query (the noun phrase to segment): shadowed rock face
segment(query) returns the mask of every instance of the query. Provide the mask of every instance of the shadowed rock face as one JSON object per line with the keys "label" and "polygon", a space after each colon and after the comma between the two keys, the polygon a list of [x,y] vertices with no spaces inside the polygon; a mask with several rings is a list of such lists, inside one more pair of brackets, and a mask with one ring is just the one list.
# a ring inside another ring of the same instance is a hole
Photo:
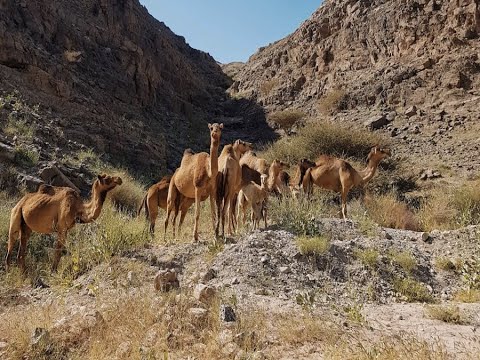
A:
{"label": "shadowed rock face", "polygon": [[64,139],[78,142],[108,155],[113,162],[121,162],[145,173],[157,173],[166,171],[167,164],[171,167],[178,162],[185,147],[191,147],[197,150],[208,148],[208,130],[205,124],[216,120],[224,114],[223,105],[227,99],[225,92],[231,81],[209,54],[191,48],[182,37],[176,35],[164,24],[154,19],[137,0],[92,0],[26,1],[0,0],[0,91],[8,92],[18,89],[27,102],[49,108],[49,114],[38,122],[63,130],[62,139],[49,139],[50,145],[64,147]]}
{"label": "shadowed rock face", "polygon": [[[473,162],[478,170],[480,163],[474,159],[479,154],[474,141],[464,144],[455,144],[443,136],[431,135],[450,122],[475,127],[468,131],[478,131],[475,107],[480,93],[480,62],[479,58],[480,40],[480,2],[476,0],[454,2],[443,0],[371,0],[367,1],[349,0],[328,0],[291,35],[259,50],[247,63],[224,68],[236,79],[229,90],[232,94],[245,96],[264,105],[268,113],[289,108],[300,109],[312,116],[331,116],[335,120],[360,124],[373,116],[385,116],[397,110],[397,117],[389,130],[401,140],[406,136],[411,144],[404,144],[407,153],[414,147],[433,154],[461,146],[463,153],[474,154],[471,160],[465,161],[464,168]],[[337,114],[331,114],[327,104],[338,99]],[[418,105],[415,114],[404,115],[404,111],[414,105]],[[402,128],[414,124],[420,128],[402,132]],[[461,131],[451,133],[448,129],[448,134],[458,138],[462,136]],[[438,137],[433,145],[428,143],[432,136]],[[463,162],[461,155],[451,163]]]}

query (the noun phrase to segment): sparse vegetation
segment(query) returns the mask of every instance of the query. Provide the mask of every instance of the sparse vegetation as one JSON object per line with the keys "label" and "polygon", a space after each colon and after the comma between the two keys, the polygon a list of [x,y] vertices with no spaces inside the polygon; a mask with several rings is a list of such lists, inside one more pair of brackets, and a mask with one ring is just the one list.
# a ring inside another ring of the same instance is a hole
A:
{"label": "sparse vegetation", "polygon": [[296,163],[303,158],[314,160],[321,154],[328,154],[341,157],[352,157],[356,159],[364,161],[372,146],[378,143],[385,143],[386,141],[376,133],[372,133],[365,130],[359,130],[343,125],[330,122],[317,120],[317,121],[309,123],[304,127],[300,129],[296,135],[291,137],[285,137],[265,148],[262,155],[269,160],[277,158],[290,163]]}
{"label": "sparse vegetation", "polygon": [[110,192],[109,196],[114,205],[118,207],[132,215],[135,214],[145,194],[145,187],[141,184],[125,170],[113,169],[106,169],[105,172],[112,176],[118,176],[122,178],[122,185],[117,187]]}
{"label": "sparse vegetation", "polygon": [[318,102],[318,109],[322,114],[329,115],[333,114],[340,110],[342,101],[345,97],[346,93],[344,90],[338,89],[333,89],[320,98]]}
{"label": "sparse vegetation", "polygon": [[474,289],[461,289],[455,294],[454,299],[457,301],[465,303],[475,303],[480,302],[480,290]]}
{"label": "sparse vegetation", "polygon": [[475,225],[480,223],[480,180],[466,182],[458,188],[450,189],[447,190],[443,188],[432,192],[432,194],[428,200],[424,205],[420,214],[424,226],[427,230],[440,229],[438,230],[454,229],[464,227],[468,225]]}
{"label": "sparse vegetation", "polygon": [[269,115],[269,120],[273,121],[276,124],[282,129],[287,130],[300,121],[305,118],[306,114],[300,110],[292,109],[286,109],[286,110],[274,112]]}
{"label": "sparse vegetation", "polygon": [[390,260],[391,258],[392,263],[399,265],[407,274],[411,274],[416,267],[417,263],[415,258],[410,251],[390,251],[389,256]]}
{"label": "sparse vegetation", "polygon": [[297,238],[297,244],[301,253],[305,255],[322,255],[326,253],[330,248],[330,243],[329,239],[324,236],[316,236],[312,237],[302,236]]}
{"label": "sparse vegetation", "polygon": [[263,82],[260,86],[259,91],[260,89],[260,94],[264,97],[265,97],[269,96],[272,91],[279,83],[278,79],[276,79],[275,78]]}
{"label": "sparse vegetation", "polygon": [[445,257],[437,257],[435,260],[435,267],[438,269],[446,271],[455,271],[456,269],[456,267],[454,263],[449,259]]}
{"label": "sparse vegetation", "polygon": [[28,167],[29,167],[33,166],[37,164],[39,160],[39,153],[36,151],[32,149],[25,146],[19,146],[15,148],[15,162],[21,166]]}
{"label": "sparse vegetation", "polygon": [[434,301],[432,294],[428,290],[425,285],[411,278],[399,279],[401,278],[396,278],[393,282],[393,286],[395,291],[401,295],[405,297],[406,301],[411,302],[423,302],[430,303]]}
{"label": "sparse vegetation", "polygon": [[460,308],[454,305],[430,305],[432,306],[427,306],[425,310],[428,317],[448,323],[459,324],[464,324],[468,323],[467,319],[461,315]]}
{"label": "sparse vegetation", "polygon": [[348,306],[344,309],[348,319],[354,323],[359,324],[363,324],[366,322],[365,318],[362,313],[363,307],[361,304],[355,303],[355,304]]}
{"label": "sparse vegetation", "polygon": [[366,267],[370,269],[376,269],[376,268],[378,264],[378,259],[380,255],[379,251],[373,248],[367,248],[365,249],[358,249],[354,250],[354,254],[355,258],[359,260]]}

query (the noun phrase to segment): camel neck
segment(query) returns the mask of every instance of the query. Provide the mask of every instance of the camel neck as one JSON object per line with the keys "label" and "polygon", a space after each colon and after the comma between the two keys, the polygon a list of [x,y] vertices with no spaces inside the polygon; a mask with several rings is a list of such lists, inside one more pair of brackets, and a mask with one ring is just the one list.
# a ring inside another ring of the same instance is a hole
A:
{"label": "camel neck", "polygon": [[212,139],[210,149],[210,172],[211,170],[210,178],[216,177],[216,176],[218,172],[218,155],[219,141],[217,140]]}
{"label": "camel neck", "polygon": [[84,205],[86,218],[83,220],[86,222],[91,222],[96,220],[99,216],[103,207],[106,198],[107,192],[106,190],[98,190],[96,185],[98,184],[96,180],[92,187],[92,196],[89,202]]}
{"label": "camel neck", "polygon": [[236,144],[234,144],[233,147],[233,149],[236,160],[240,160],[240,159],[243,154],[241,152],[240,147]]}
{"label": "camel neck", "polygon": [[267,187],[269,191],[273,191],[273,190],[275,186],[276,179],[279,173],[279,170],[274,168],[271,166],[269,169],[269,173],[267,183]]}
{"label": "camel neck", "polygon": [[360,172],[360,174],[364,183],[368,182],[375,174],[379,163],[379,160],[374,160],[370,159],[366,167],[363,171]]}

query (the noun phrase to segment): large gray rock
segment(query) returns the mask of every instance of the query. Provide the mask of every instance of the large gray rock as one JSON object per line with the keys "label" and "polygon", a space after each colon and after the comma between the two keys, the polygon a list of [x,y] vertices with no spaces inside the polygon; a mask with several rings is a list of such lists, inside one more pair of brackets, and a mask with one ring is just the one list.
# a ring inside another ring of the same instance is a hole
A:
{"label": "large gray rock", "polygon": [[80,189],[71,182],[69,178],[64,175],[55,165],[51,164],[40,170],[40,176],[45,183],[55,186],[64,187],[69,187],[80,193]]}
{"label": "large gray rock", "polygon": [[389,123],[389,121],[385,115],[378,115],[372,117],[363,123],[363,125],[371,130],[376,130],[381,128],[385,126]]}

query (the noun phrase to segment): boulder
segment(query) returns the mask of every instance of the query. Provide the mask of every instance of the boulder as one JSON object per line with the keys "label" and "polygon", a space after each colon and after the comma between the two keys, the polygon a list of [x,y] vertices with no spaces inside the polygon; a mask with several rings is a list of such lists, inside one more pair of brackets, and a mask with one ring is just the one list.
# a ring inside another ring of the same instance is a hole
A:
{"label": "boulder", "polygon": [[212,287],[204,284],[198,284],[195,288],[193,294],[196,300],[197,300],[204,303],[210,303],[214,298],[216,294],[216,290]]}
{"label": "boulder", "polygon": [[80,189],[71,182],[69,178],[64,175],[55,165],[51,164],[40,170],[40,176],[45,183],[55,186],[64,187],[69,187],[80,193]]}
{"label": "boulder", "polygon": [[384,115],[378,115],[372,117],[363,123],[363,125],[371,130],[376,130],[381,128],[385,126],[389,123],[386,116]]}
{"label": "boulder", "polygon": [[179,283],[175,269],[168,269],[164,270],[160,270],[156,275],[154,281],[154,285],[156,290],[166,292],[179,287]]}

